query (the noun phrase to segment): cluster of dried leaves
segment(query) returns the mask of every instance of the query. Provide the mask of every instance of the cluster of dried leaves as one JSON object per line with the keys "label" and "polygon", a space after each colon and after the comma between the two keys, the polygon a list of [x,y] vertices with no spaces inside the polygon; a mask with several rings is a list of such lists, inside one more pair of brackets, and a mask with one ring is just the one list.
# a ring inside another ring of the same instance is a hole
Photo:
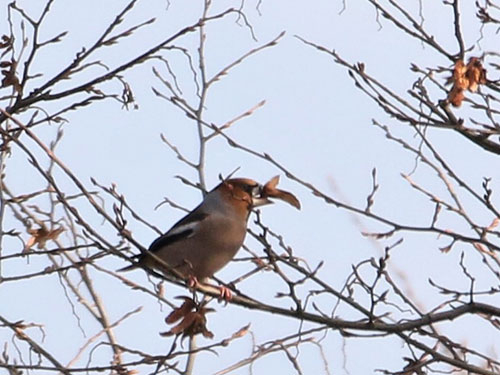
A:
{"label": "cluster of dried leaves", "polygon": [[[21,92],[21,86],[18,77],[16,76],[17,62],[13,60],[0,61],[1,74],[4,76],[1,82],[1,87],[7,87],[12,86],[16,92]],[[12,38],[6,35],[2,35],[0,43],[0,49],[2,52],[0,58],[3,58],[11,49],[12,51],[13,43]]]}
{"label": "cluster of dried leaves", "polygon": [[471,92],[477,92],[479,85],[486,83],[486,71],[483,67],[481,61],[476,57],[471,57],[466,65],[462,59],[456,61],[452,75],[447,82],[449,84],[453,83],[452,88],[448,95],[448,100],[453,106],[457,107],[461,106],[462,102],[465,98],[465,91],[468,90]]}
{"label": "cluster of dried leaves", "polygon": [[36,229],[29,229],[28,232],[31,236],[28,240],[25,245],[24,252],[28,252],[36,243],[39,250],[44,248],[47,241],[54,240],[64,231],[64,227],[60,227],[50,230],[45,227],[41,227]]}
{"label": "cluster of dried leaves", "polygon": [[183,338],[188,337],[192,337],[201,333],[206,338],[213,338],[213,333],[208,330],[206,326],[207,321],[206,314],[215,310],[213,309],[205,307],[205,303],[197,304],[192,298],[181,296],[176,298],[185,300],[180,307],[174,309],[166,318],[165,320],[167,324],[172,324],[180,321],[179,323],[168,331],[159,334],[163,336],[182,335]]}

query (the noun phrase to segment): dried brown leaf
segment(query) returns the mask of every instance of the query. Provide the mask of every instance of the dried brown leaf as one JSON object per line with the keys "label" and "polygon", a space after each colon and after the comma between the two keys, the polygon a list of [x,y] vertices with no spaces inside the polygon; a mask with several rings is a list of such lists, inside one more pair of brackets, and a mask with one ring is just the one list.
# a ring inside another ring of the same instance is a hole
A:
{"label": "dried brown leaf", "polygon": [[241,328],[231,336],[231,339],[240,338],[244,336],[249,332],[250,324],[250,323],[245,326]]}
{"label": "dried brown leaf", "polygon": [[464,101],[465,96],[464,92],[465,90],[457,86],[453,86],[453,87],[448,96],[448,99],[451,104],[455,107],[457,107],[461,106],[463,99]]}
{"label": "dried brown leaf", "polygon": [[465,75],[469,83],[468,89],[472,92],[476,92],[480,84],[486,84],[486,71],[483,67],[480,60],[475,57],[471,57],[467,65],[467,69]]}
{"label": "dried brown leaf", "polygon": [[466,76],[467,68],[464,63],[463,60],[458,60],[455,65],[452,80],[453,78],[453,81],[454,85],[463,90],[467,89],[469,85],[468,79]]}
{"label": "dried brown leaf", "polygon": [[465,97],[465,90],[468,90],[472,92],[476,92],[481,84],[485,84],[487,82],[486,77],[486,71],[483,67],[480,59],[472,56],[466,66],[463,60],[458,60],[455,64],[452,76],[448,81],[448,83],[453,83],[453,86],[448,95],[448,100],[454,107],[460,107]]}
{"label": "dried brown leaf", "polygon": [[284,201],[290,204],[299,210],[301,207],[300,202],[292,193],[282,190],[276,188],[279,182],[279,176],[275,176],[268,181],[264,186],[262,193],[262,197],[266,197],[276,198]]}
{"label": "dried brown leaf", "polygon": [[28,232],[31,236],[26,243],[24,250],[24,252],[28,252],[33,245],[37,244],[37,248],[40,249],[44,248],[47,241],[54,240],[65,230],[62,226],[51,230],[47,230],[44,226],[37,229],[29,229]]}
{"label": "dried brown leaf", "polygon": [[3,48],[11,47],[12,45],[12,38],[4,34],[4,35],[1,36],[0,49],[5,49]]}
{"label": "dried brown leaf", "polygon": [[206,308],[197,304],[191,298],[185,297],[181,297],[185,301],[180,307],[176,309],[164,320],[169,324],[182,320],[178,324],[166,332],[160,333],[161,336],[181,335],[184,337],[192,337],[197,334],[201,334],[207,338],[213,338],[213,333],[208,330],[206,326],[207,321],[206,316],[207,313],[214,311],[213,309]]}
{"label": "dried brown leaf", "polygon": [[453,242],[452,244],[442,247],[439,248],[442,253],[446,253],[450,252],[451,248],[452,250]]}
{"label": "dried brown leaf", "polygon": [[184,303],[179,307],[174,309],[165,319],[166,324],[171,324],[176,322],[184,317],[196,307],[196,303],[190,298],[186,297],[179,297],[184,299]]}
{"label": "dried brown leaf", "polygon": [[184,317],[180,323],[172,328],[170,329],[171,334],[175,334],[176,335],[182,333],[186,333],[192,329],[194,325],[199,325],[200,321],[200,316],[195,312],[188,312]]}
{"label": "dried brown leaf", "polygon": [[35,236],[31,236],[26,243],[24,248],[23,253],[24,253],[28,252],[31,248],[36,242],[36,238]]}

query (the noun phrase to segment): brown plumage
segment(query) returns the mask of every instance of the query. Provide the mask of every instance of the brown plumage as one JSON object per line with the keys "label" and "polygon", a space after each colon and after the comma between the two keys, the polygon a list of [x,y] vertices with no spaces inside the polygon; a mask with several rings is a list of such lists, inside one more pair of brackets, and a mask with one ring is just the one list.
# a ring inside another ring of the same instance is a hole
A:
{"label": "brown plumage", "polygon": [[[227,264],[235,255],[243,243],[246,233],[247,220],[252,208],[272,202],[260,196],[262,188],[258,183],[250,179],[236,178],[224,181],[206,195],[202,203],[186,216],[179,221],[167,232],[155,240],[149,247],[149,251],[159,258],[177,273],[185,278],[193,277],[200,281],[211,276]],[[166,267],[147,254],[142,254],[139,259],[139,264],[167,271]],[[134,266],[125,268],[130,270]]]}
{"label": "brown plumage", "polygon": [[[150,245],[148,253],[139,255],[139,265],[151,267],[189,279],[201,281],[212,276],[232,260],[244,242],[249,214],[253,208],[272,203],[267,197],[275,197],[279,199],[284,199],[298,208],[299,204],[295,197],[289,193],[276,189],[278,181],[276,176],[264,187],[253,180],[245,178],[234,178],[222,182],[207,194],[202,202],[192,211],[179,221],[168,231],[157,239]],[[135,268],[134,266],[125,267],[123,270]],[[291,201],[289,196],[296,200]],[[156,258],[162,259],[160,263]]]}

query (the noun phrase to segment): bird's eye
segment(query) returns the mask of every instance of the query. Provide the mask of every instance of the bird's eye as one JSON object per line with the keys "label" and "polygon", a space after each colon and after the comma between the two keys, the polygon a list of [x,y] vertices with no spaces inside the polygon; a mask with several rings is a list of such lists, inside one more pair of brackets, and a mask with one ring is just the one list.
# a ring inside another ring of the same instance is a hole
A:
{"label": "bird's eye", "polygon": [[255,197],[256,196],[260,196],[262,190],[260,185],[258,184],[254,185],[248,185],[248,193]]}

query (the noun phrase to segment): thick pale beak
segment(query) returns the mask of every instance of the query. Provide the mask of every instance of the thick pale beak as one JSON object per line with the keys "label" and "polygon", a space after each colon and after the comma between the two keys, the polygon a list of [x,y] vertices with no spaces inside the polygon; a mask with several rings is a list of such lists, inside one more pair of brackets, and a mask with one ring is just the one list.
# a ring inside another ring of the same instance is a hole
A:
{"label": "thick pale beak", "polygon": [[272,204],[273,202],[267,198],[263,197],[253,197],[252,199],[252,203],[253,207],[257,207],[269,204]]}
{"label": "thick pale beak", "polygon": [[252,206],[254,207],[258,207],[274,203],[266,197],[262,196],[263,189],[263,185],[257,185],[259,186],[255,188],[253,192],[252,199]]}

